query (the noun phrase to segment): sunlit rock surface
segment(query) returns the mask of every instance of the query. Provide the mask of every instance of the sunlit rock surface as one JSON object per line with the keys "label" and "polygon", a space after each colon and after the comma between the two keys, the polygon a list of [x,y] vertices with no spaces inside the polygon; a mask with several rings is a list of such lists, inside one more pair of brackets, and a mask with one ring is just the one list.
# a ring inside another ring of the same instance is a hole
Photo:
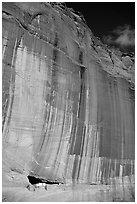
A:
{"label": "sunlit rock surface", "polygon": [[120,58],[104,45],[93,34],[87,26],[78,15],[66,8],[61,7],[55,4],[41,3],[9,3],[3,3],[2,37],[3,47],[3,82],[2,86],[3,94],[2,102],[3,110],[3,185],[19,185],[18,179],[21,186],[25,186],[29,183],[26,177],[28,174],[50,181],[56,181],[68,184],[75,184],[79,183],[92,184],[106,184],[110,185],[115,183],[116,186],[125,183],[133,186],[134,182],[135,136],[134,129],[134,62],[129,56]]}

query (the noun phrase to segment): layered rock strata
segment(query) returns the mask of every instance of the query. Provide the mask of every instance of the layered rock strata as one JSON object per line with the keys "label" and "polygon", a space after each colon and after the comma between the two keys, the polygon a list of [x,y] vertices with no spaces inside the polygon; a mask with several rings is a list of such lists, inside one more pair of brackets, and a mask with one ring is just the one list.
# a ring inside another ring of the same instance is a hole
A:
{"label": "layered rock strata", "polygon": [[134,146],[135,142],[134,127],[134,64],[126,61],[125,57],[121,59],[111,50],[97,39],[80,17],[73,12],[56,4],[52,5],[48,3],[9,3],[3,3],[3,28],[2,32],[3,36],[3,97],[2,101],[3,109],[3,163],[4,175],[7,179],[9,173],[14,169],[24,175],[32,175],[46,180],[70,183],[110,183],[114,177],[119,182],[123,177],[131,182],[131,178],[134,174]]}

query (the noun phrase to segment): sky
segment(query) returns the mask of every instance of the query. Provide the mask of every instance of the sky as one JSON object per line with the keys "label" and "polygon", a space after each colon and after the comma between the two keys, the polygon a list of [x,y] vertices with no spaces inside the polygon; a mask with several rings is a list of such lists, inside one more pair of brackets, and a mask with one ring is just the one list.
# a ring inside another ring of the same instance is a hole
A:
{"label": "sky", "polygon": [[135,41],[135,3],[133,2],[68,2],[70,3],[66,3],[66,6],[82,13],[85,19],[88,26],[91,30],[95,36],[99,37],[103,42],[112,46],[118,47],[122,50],[127,51],[134,51]]}

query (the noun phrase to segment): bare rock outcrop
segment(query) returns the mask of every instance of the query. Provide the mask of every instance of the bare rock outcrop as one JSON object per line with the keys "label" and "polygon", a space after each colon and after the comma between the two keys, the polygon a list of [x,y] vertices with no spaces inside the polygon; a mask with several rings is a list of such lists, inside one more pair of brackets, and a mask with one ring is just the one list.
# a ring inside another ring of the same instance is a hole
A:
{"label": "bare rock outcrop", "polygon": [[129,56],[118,57],[113,51],[96,38],[88,27],[79,16],[69,9],[58,4],[42,3],[16,3],[5,2],[2,7],[3,11],[3,95],[2,103],[3,107],[3,156],[4,180],[3,184],[6,185],[7,180],[7,176],[12,169],[19,169],[18,176],[22,174],[24,177],[24,183],[27,184],[27,175],[32,175],[50,181],[57,181],[65,183],[112,184],[114,177],[117,184],[123,182],[125,177],[131,183],[131,179],[134,175],[135,144],[134,121],[134,60]]}

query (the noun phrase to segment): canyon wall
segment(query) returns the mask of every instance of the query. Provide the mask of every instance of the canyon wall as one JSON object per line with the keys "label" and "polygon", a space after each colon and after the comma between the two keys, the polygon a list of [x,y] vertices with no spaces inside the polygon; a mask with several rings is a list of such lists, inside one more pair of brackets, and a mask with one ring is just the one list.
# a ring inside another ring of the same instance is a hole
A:
{"label": "canyon wall", "polygon": [[3,36],[3,70],[2,74],[3,80],[2,86],[3,94],[2,102],[3,108],[3,164],[4,174],[9,173],[13,169],[19,172],[32,175],[46,180],[75,183],[109,183],[112,178],[120,179],[126,176],[129,180],[134,173],[135,145],[134,120],[134,65],[126,66],[122,60],[97,38],[93,34],[79,16],[69,9],[63,8],[57,4],[52,5],[47,3],[9,3],[3,3],[2,38]]}

